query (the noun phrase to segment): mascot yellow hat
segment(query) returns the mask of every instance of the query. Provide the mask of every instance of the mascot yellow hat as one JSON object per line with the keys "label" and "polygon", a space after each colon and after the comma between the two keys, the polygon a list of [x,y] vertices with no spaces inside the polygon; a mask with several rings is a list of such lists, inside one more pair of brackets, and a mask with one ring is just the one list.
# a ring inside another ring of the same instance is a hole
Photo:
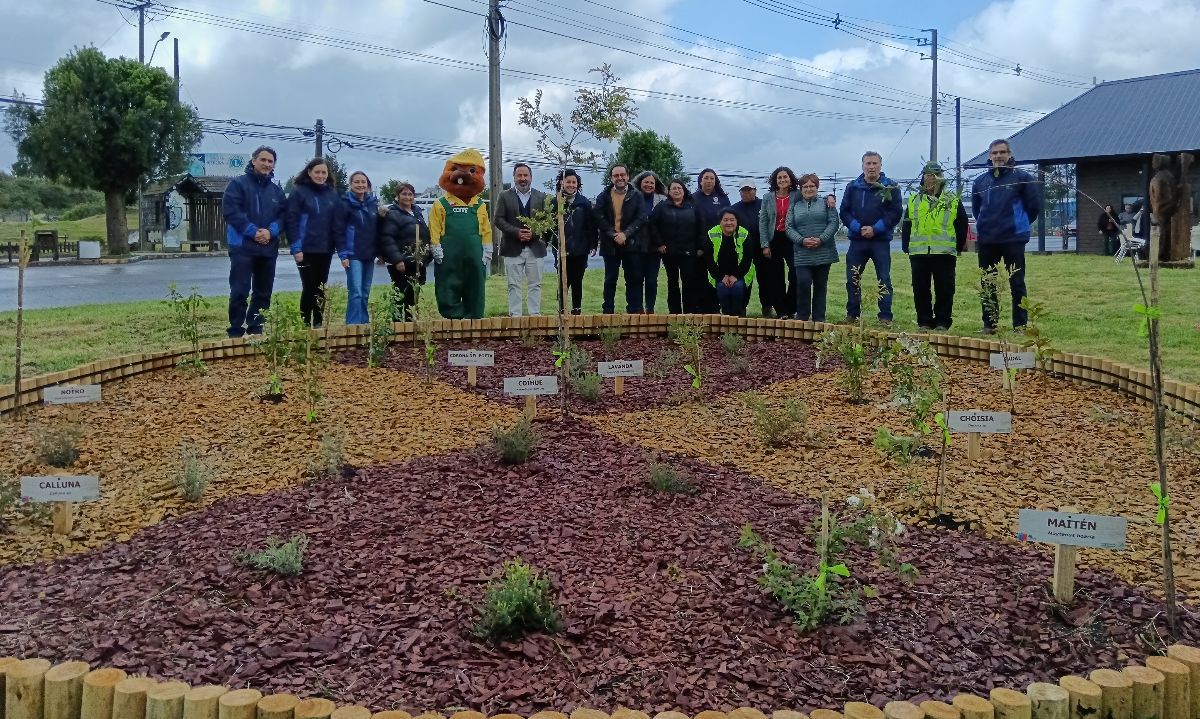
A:
{"label": "mascot yellow hat", "polygon": [[468,148],[451,157],[447,162],[447,166],[451,164],[468,165],[472,165],[480,167],[486,167],[486,162],[479,150],[472,148]]}

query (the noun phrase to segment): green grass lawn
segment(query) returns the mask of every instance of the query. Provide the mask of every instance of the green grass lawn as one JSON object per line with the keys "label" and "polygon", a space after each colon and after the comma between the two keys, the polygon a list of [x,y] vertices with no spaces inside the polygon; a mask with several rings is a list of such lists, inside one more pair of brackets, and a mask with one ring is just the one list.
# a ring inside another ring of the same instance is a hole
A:
{"label": "green grass lawn", "polygon": [[[1028,257],[1027,282],[1032,299],[1046,302],[1050,315],[1043,324],[1057,349],[1105,357],[1139,366],[1147,364],[1146,340],[1139,335],[1139,319],[1131,308],[1141,300],[1130,264],[1117,265],[1105,257],[1065,255]],[[101,358],[139,352],[156,351],[182,344],[176,337],[169,308],[160,301],[141,302],[27,311],[23,364],[26,375],[57,371]],[[1161,276],[1164,373],[1172,378],[1200,384],[1200,270],[1163,270]],[[974,255],[964,255],[959,261],[953,334],[972,335],[982,326],[976,288],[978,277]],[[893,261],[895,329],[916,331],[908,261],[898,254]],[[0,313],[0,383],[12,382],[15,339],[15,311]],[[828,320],[835,321],[845,317],[844,263],[839,263],[831,274]],[[225,336],[225,297],[216,297],[203,315],[203,335],[209,339]],[[506,313],[506,285],[503,277],[492,276],[487,285],[487,315],[501,315]],[[590,269],[585,277],[584,312],[600,312],[602,271]],[[555,311],[554,275],[547,275],[543,284],[543,313]],[[665,277],[660,278],[658,309],[665,312]],[[758,314],[757,290],[751,302],[751,314]],[[623,286],[618,286],[618,307],[623,306]],[[873,270],[869,268],[863,282],[874,282]],[[864,307],[864,315],[874,317],[873,308]],[[282,296],[296,298],[295,293],[278,293]],[[1003,317],[1010,318],[1007,302]]]}
{"label": "green grass lawn", "polygon": [[[76,242],[84,238],[91,237],[103,240],[107,236],[105,216],[101,214],[80,220],[72,221],[39,222],[35,225],[31,223],[0,222],[0,244],[18,241],[21,230],[25,230],[28,238],[32,236],[33,230],[58,230],[61,238],[65,234],[67,241]],[[137,230],[139,218],[136,210],[128,210],[126,219],[129,231]]]}

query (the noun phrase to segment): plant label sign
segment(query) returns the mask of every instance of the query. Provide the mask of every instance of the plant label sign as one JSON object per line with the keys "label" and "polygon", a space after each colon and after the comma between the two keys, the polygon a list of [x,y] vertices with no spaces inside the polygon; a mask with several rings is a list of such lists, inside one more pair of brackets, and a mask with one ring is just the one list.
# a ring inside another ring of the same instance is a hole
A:
{"label": "plant label sign", "polygon": [[557,375],[544,376],[508,377],[504,379],[504,393],[516,396],[534,396],[559,394]]}
{"label": "plant label sign", "polygon": [[602,377],[607,378],[630,377],[642,377],[644,374],[644,364],[643,360],[619,360],[610,362],[601,362],[597,363],[597,373]]}
{"label": "plant label sign", "polygon": [[1007,369],[1033,369],[1036,365],[1035,352],[1018,352],[990,353],[990,368],[998,370],[1004,370],[1007,363]]}
{"label": "plant label sign", "polygon": [[1019,514],[1018,538],[1023,541],[1033,541],[1056,544],[1116,550],[1124,550],[1126,546],[1127,519],[1121,517],[1026,509],[1020,509]]}
{"label": "plant label sign", "polygon": [[23,502],[49,503],[54,502],[81,502],[98,500],[100,496],[99,487],[99,478],[95,476],[22,476],[21,481],[21,496]]}
{"label": "plant label sign", "polygon": [[987,433],[1012,433],[1012,418],[1010,412],[997,412],[974,410],[965,411],[951,411],[949,414],[948,429],[953,432],[982,434]]}
{"label": "plant label sign", "polygon": [[61,385],[43,388],[43,403],[49,405],[56,405],[100,402],[102,393],[100,384],[96,384],[90,385]]}
{"label": "plant label sign", "polygon": [[494,351],[477,350],[465,350],[461,351],[449,351],[448,356],[450,366],[477,367],[489,367],[494,366],[495,355]]}

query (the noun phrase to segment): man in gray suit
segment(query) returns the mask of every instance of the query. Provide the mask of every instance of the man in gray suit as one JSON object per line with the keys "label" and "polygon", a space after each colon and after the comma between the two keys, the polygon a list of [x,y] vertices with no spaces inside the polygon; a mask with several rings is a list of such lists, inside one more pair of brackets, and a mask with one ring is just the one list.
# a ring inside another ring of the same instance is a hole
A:
{"label": "man in gray suit", "polygon": [[503,258],[507,278],[509,315],[514,317],[523,315],[522,282],[527,285],[528,314],[532,316],[540,315],[541,295],[541,277],[546,248],[544,238],[535,235],[519,220],[545,207],[546,194],[532,188],[532,173],[530,167],[522,162],[514,166],[512,187],[503,191],[495,204],[494,224],[501,232],[500,254]]}

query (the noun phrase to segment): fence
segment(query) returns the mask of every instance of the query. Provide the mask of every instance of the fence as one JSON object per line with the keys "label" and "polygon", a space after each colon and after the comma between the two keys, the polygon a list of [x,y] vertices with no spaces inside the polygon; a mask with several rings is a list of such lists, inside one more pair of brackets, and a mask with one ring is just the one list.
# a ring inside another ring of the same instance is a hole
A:
{"label": "fence", "polygon": [[[82,365],[66,371],[25,378],[19,398],[12,384],[0,386],[0,414],[39,403],[44,388],[66,383],[99,384],[172,367],[190,354],[186,349],[175,349],[154,353],[130,355]],[[1039,363],[1039,370],[1075,383],[1108,388],[1146,403],[1152,399],[1150,371],[1114,361],[1075,353],[1060,353]],[[557,335],[557,318],[553,316],[532,317],[497,317],[474,320],[437,320],[427,323],[436,340],[502,340],[526,337],[551,338]],[[735,332],[751,340],[775,340],[812,342],[835,325],[787,320],[736,317],[721,315],[693,315],[711,333]],[[666,336],[672,323],[680,321],[682,316],[658,315],[587,315],[567,317],[572,337],[597,335],[603,327],[618,327],[628,336],[643,337]],[[1001,351],[1001,344],[994,340],[946,335],[916,335],[912,336],[927,340],[942,358],[988,363],[991,354]],[[1200,419],[1200,386],[1169,380],[1164,382],[1164,406],[1193,419]],[[347,349],[366,345],[370,331],[368,326],[346,326],[319,331],[324,346],[332,350]],[[255,355],[256,348],[244,338],[208,341],[201,345],[202,358],[207,361]],[[395,323],[393,342],[414,341],[416,332],[413,323]],[[898,333],[875,333],[876,338],[895,337]]]}
{"label": "fence", "polygon": [[[179,681],[158,682],[113,668],[91,669],[86,662],[68,661],[52,666],[48,659],[0,657],[0,716],[4,719],[447,719],[434,711],[415,715],[405,711],[374,711],[362,705],[340,706],[325,698],[302,698],[289,694],[264,695],[257,690],[208,685],[194,688]],[[793,710],[774,710],[770,719],[1197,719],[1200,715],[1200,649],[1178,644],[1168,648],[1166,656],[1148,656],[1144,665],[1129,665],[1120,670],[1100,668],[1083,677],[1072,675],[1062,677],[1057,684],[1036,682],[1022,692],[1006,688],[991,689],[988,698],[960,692],[951,702],[925,701],[919,705],[906,701],[891,701],[882,708],[862,702],[847,702],[840,711],[818,708],[807,715]],[[576,708],[569,719],[651,719],[648,713],[624,708],[610,714],[591,708]],[[691,719],[766,719],[766,713],[745,706],[728,712],[702,711]],[[542,710],[528,719],[568,719],[566,713]],[[485,719],[484,713],[460,710],[448,719]],[[653,719],[690,719],[686,714],[672,711],[657,713]],[[494,714],[490,719],[523,719],[517,714]]]}

